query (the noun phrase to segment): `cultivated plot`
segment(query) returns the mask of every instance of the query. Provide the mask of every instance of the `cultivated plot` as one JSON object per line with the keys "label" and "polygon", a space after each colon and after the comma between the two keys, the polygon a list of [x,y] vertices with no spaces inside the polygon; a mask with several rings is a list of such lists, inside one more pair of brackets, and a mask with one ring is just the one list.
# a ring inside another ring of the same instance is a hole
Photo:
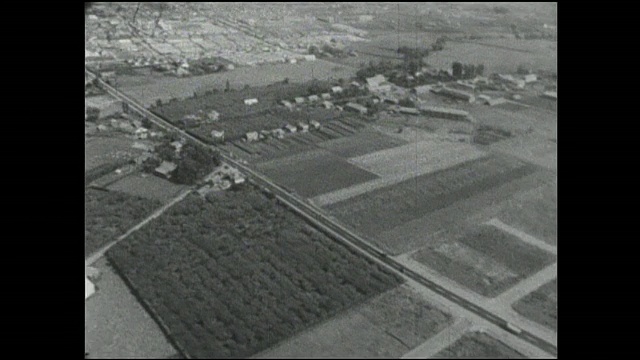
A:
{"label": "cultivated plot", "polygon": [[407,286],[400,286],[376,297],[368,302],[287,341],[257,356],[257,358],[296,358],[305,357],[328,358],[353,358],[357,357],[376,358],[397,358],[424,342],[451,324],[452,317],[425,301],[422,296]]}
{"label": "cultivated plot", "polygon": [[344,158],[351,158],[386,149],[395,147],[406,144],[406,142],[396,138],[390,137],[376,131],[363,131],[349,137],[341,138],[324,142],[319,145],[323,148],[328,150],[337,155]]}
{"label": "cultivated plot", "polygon": [[121,137],[99,137],[85,143],[85,172],[98,168],[100,166],[114,162],[132,159],[136,156],[142,154],[143,150],[132,148],[134,142],[133,140]]}
{"label": "cultivated plot", "polygon": [[191,356],[196,358],[245,357],[260,352],[301,331],[400,284],[402,280],[383,268],[316,230],[274,200],[268,199],[256,189],[249,187],[242,190],[208,194],[207,200],[195,195],[190,196],[110,250],[107,255],[118,270],[129,282],[140,298],[151,306],[168,329],[173,340]]}
{"label": "cultivated plot", "polygon": [[491,359],[514,358],[525,358],[527,357],[502,342],[483,332],[472,332],[464,335],[450,346],[434,356],[433,358],[438,358],[442,359],[451,358],[455,359],[470,358],[486,358]]}
{"label": "cultivated plot", "polygon": [[543,285],[539,288],[518,301],[512,305],[513,309],[520,314],[529,319],[557,331],[557,280],[552,281]]}
{"label": "cultivated plot", "polygon": [[376,179],[376,175],[353,165],[341,158],[325,150],[313,150],[307,152],[271,161],[257,165],[258,170],[264,173],[277,183],[294,190],[299,194],[305,197],[312,197],[356,184]]}
{"label": "cultivated plot", "polygon": [[460,235],[442,236],[412,255],[413,259],[466,287],[486,297],[495,297],[510,287],[554,262],[557,257],[536,247],[524,242],[514,235],[510,234],[490,225],[480,225],[464,232]]}
{"label": "cultivated plot", "polygon": [[119,276],[115,274],[104,258],[93,265],[100,270],[100,278],[95,284],[97,288],[97,292],[85,301],[85,350],[91,358],[113,359],[118,358],[164,358],[176,354],[176,350],[171,346],[159,327],[134,296]]}
{"label": "cultivated plot", "polygon": [[115,182],[107,187],[109,191],[115,191],[137,197],[165,202],[169,201],[175,197],[184,190],[188,188],[187,186],[175,184],[155,176],[141,176],[141,174],[133,174]]}

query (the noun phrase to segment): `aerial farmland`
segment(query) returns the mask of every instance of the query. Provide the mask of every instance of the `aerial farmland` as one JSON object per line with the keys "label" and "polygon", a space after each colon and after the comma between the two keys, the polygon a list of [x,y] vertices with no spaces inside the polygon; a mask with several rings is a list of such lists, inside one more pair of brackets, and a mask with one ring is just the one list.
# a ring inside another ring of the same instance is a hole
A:
{"label": "aerial farmland", "polygon": [[557,358],[557,30],[556,3],[169,3],[89,3],[85,12],[85,358]]}

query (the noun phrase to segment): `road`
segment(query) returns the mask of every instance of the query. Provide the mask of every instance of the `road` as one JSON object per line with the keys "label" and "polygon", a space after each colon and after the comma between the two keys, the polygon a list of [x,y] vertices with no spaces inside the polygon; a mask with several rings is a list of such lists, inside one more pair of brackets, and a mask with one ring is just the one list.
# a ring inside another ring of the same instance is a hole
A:
{"label": "road", "polygon": [[[409,269],[390,257],[383,251],[364,240],[325,214],[319,209],[285,190],[261,174],[253,170],[230,156],[223,150],[208,144],[196,138],[175,126],[166,120],[154,114],[132,99],[118,91],[100,79],[99,84],[110,94],[128,103],[130,108],[137,111],[154,123],[163,128],[180,133],[185,137],[202,146],[219,151],[223,160],[245,173],[255,184],[264,188],[271,192],[282,202],[293,210],[311,221],[326,232],[358,251],[401,274],[401,276],[411,279],[437,293],[448,300],[465,308],[490,322],[505,328],[508,322],[495,314],[451,292],[445,288]],[[557,347],[527,331],[523,330],[514,335],[557,357]],[[92,78],[97,77],[92,73],[86,70]]]}

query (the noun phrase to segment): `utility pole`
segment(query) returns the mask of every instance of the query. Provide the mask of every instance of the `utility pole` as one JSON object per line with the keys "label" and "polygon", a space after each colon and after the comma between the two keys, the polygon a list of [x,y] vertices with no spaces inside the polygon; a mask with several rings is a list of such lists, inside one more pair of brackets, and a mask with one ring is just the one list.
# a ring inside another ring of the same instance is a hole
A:
{"label": "utility pole", "polygon": [[132,23],[135,23],[136,17],[140,7],[141,3],[139,2],[138,2],[133,18]]}

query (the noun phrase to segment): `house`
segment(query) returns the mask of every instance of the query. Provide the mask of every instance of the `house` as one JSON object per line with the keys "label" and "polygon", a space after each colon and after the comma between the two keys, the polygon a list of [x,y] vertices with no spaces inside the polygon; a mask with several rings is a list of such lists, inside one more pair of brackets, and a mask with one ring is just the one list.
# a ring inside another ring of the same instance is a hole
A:
{"label": "house", "polygon": [[142,128],[142,121],[137,119],[136,119],[132,120],[132,122],[133,126],[137,129]]}
{"label": "house", "polygon": [[300,131],[301,132],[308,132],[309,130],[309,125],[303,122],[298,122],[298,128]]}
{"label": "house", "polygon": [[456,109],[443,108],[439,107],[423,106],[418,107],[422,113],[432,117],[448,119],[455,120],[469,120],[469,116],[468,112]]}
{"label": "house", "polygon": [[276,129],[272,130],[272,135],[277,138],[280,139],[282,139],[283,138],[285,133],[284,130],[280,129]]}
{"label": "house", "polygon": [[456,82],[449,85],[451,88],[458,89],[460,90],[474,92],[476,87],[475,84],[460,80],[456,81]]}
{"label": "house", "polygon": [[419,110],[415,108],[405,107],[397,107],[396,110],[401,113],[405,114],[416,115],[420,115],[420,111]]}
{"label": "house", "polygon": [[259,133],[256,131],[252,131],[254,132],[250,132],[246,133],[246,139],[248,142],[257,141],[259,140]]}
{"label": "house", "polygon": [[490,106],[494,106],[506,103],[507,101],[506,99],[501,97],[502,98],[496,98],[487,100],[486,103],[486,104]]}
{"label": "house", "polygon": [[324,100],[323,105],[325,108],[326,109],[330,109],[334,107],[333,103],[329,101],[325,101]]}
{"label": "house", "polygon": [[345,108],[348,110],[357,112],[361,114],[366,114],[367,112],[367,108],[364,106],[356,103],[350,102],[345,105]]}
{"label": "house", "polygon": [[295,133],[297,132],[297,128],[294,126],[290,124],[286,124],[283,128],[286,130],[291,133]]}
{"label": "house", "polygon": [[254,98],[250,99],[246,99],[244,100],[244,104],[250,106],[258,103],[258,99]]}
{"label": "house", "polygon": [[183,146],[183,144],[179,141],[175,141],[169,144],[172,146],[173,146],[176,152],[180,152]]}
{"label": "house", "polygon": [[185,128],[191,128],[198,127],[200,124],[202,120],[199,116],[195,115],[185,115],[181,120],[181,125]]}
{"label": "house", "polygon": [[316,59],[315,55],[304,55],[303,57],[305,61],[315,61]]}
{"label": "house", "polygon": [[557,100],[557,92],[555,91],[545,91],[542,96],[546,98]]}
{"label": "house", "polygon": [[509,84],[517,87],[518,88],[524,88],[525,82],[525,80],[521,79],[517,79],[512,76],[513,75],[508,75],[498,74],[498,79],[508,83]]}
{"label": "house", "polygon": [[399,100],[395,98],[385,97],[383,97],[381,98],[383,103],[397,105],[399,104]]}
{"label": "house", "polygon": [[297,97],[293,100],[295,100],[296,104],[303,104],[305,102],[305,98],[301,97]]}
{"label": "house", "polygon": [[524,78],[525,83],[529,83],[536,82],[537,80],[537,76],[534,74],[527,74],[529,75],[525,75]]}
{"label": "house", "polygon": [[475,102],[475,97],[474,95],[464,91],[453,89],[447,87],[443,87],[438,93],[449,97],[465,101],[471,103]]}
{"label": "house", "polygon": [[220,116],[220,115],[217,111],[213,110],[207,114],[207,120],[210,122],[214,122],[219,120]]}
{"label": "house", "polygon": [[134,160],[137,165],[142,165],[144,162],[153,157],[152,153],[145,151],[143,154],[135,158]]}
{"label": "house", "polygon": [[328,93],[323,93],[322,95],[321,93],[321,97],[323,100],[327,100],[331,99],[331,95]]}
{"label": "house", "polygon": [[163,161],[160,166],[155,169],[155,172],[160,175],[166,178],[170,178],[171,177],[171,173],[177,168],[177,166],[174,162]]}
{"label": "house", "polygon": [[431,85],[423,85],[414,88],[414,92],[418,95],[422,95],[423,94],[428,93],[431,91],[432,87]]}
{"label": "house", "polygon": [[386,78],[381,74],[376,75],[376,76],[369,78],[366,79],[367,85],[370,87],[377,87],[382,84],[386,82]]}
{"label": "house", "polygon": [[211,136],[215,141],[220,142],[224,141],[224,131],[212,130],[211,132]]}
{"label": "house", "polygon": [[311,102],[315,102],[319,100],[319,97],[316,95],[312,95],[308,97],[309,101]]}
{"label": "house", "polygon": [[288,109],[291,110],[293,109],[293,104],[290,102],[286,100],[282,100],[281,103],[283,105]]}
{"label": "house", "polygon": [[484,101],[485,103],[489,101],[490,99],[491,101],[491,97],[487,95],[483,94],[479,95],[478,94],[477,98]]}
{"label": "house", "polygon": [[129,123],[125,122],[121,122],[119,128],[122,131],[129,134],[135,134],[136,130],[134,126]]}
{"label": "house", "polygon": [[318,129],[322,126],[321,125],[318,121],[314,120],[312,120],[311,122],[310,120],[310,125],[313,126],[314,129]]}
{"label": "house", "polygon": [[85,300],[86,300],[95,293],[95,286],[85,275]]}
{"label": "house", "polygon": [[473,84],[479,85],[477,84],[488,85],[489,83],[489,79],[485,77],[479,76],[478,76],[471,80]]}
{"label": "house", "polygon": [[343,91],[343,88],[339,86],[335,86],[331,88],[331,92],[335,94],[340,93],[344,92]]}
{"label": "house", "polygon": [[139,139],[146,139],[148,136],[148,129],[141,127],[137,129],[136,128],[134,135]]}
{"label": "house", "polygon": [[108,129],[107,125],[101,124],[97,126],[97,130],[101,132],[107,131]]}
{"label": "house", "polygon": [[298,61],[294,58],[290,59],[289,58],[289,63],[294,64],[298,63],[296,62]]}
{"label": "house", "polygon": [[354,81],[350,83],[350,85],[357,88],[361,88],[362,86],[361,84],[356,81]]}

